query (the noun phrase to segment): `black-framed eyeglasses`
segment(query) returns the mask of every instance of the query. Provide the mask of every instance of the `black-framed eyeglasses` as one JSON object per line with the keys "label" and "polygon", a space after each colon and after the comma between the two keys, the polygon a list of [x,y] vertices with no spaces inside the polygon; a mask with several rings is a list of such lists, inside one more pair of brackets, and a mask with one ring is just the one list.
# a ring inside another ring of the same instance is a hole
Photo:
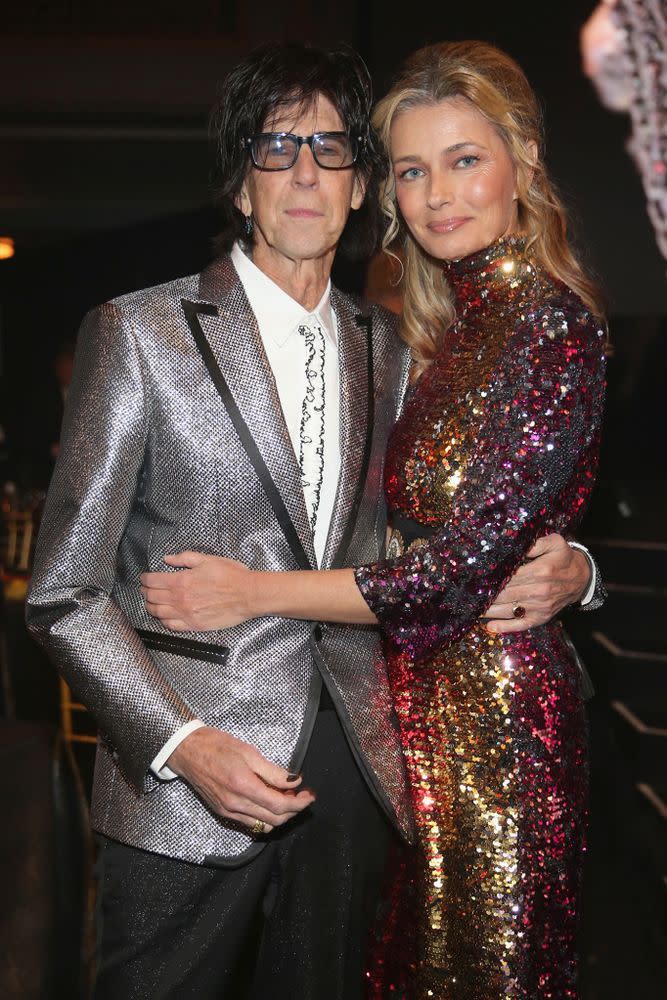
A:
{"label": "black-framed eyeglasses", "polygon": [[244,143],[256,168],[267,171],[289,170],[296,162],[302,145],[306,144],[310,147],[314,160],[320,168],[331,170],[341,170],[352,166],[356,161],[364,141],[362,137],[351,136],[344,132],[319,132],[309,136],[299,136],[289,133],[262,133],[245,139]]}

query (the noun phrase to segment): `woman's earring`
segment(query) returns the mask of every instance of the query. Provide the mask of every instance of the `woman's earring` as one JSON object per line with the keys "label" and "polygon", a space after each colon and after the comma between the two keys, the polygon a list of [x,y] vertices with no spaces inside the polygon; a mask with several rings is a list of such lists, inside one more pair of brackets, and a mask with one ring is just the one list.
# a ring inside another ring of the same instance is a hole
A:
{"label": "woman's earring", "polygon": [[245,237],[249,238],[253,235],[254,224],[252,215],[247,215],[249,216],[245,216],[244,227]]}

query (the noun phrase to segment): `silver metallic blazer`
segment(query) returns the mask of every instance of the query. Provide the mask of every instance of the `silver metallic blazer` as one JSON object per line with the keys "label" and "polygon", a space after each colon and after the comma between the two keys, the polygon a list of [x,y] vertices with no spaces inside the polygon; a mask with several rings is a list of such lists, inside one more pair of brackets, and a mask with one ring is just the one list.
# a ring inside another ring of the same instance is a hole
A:
{"label": "silver metallic blazer", "polygon": [[[184,781],[161,782],[148,770],[151,760],[179,727],[197,717],[250,743],[276,763],[298,771],[306,753],[323,682],[331,694],[367,783],[393,824],[409,838],[412,824],[401,753],[377,630],[266,617],[215,633],[172,633],[146,613],[139,587],[140,572],[165,570],[162,555],[188,549],[236,558],[261,571],[314,567],[313,544],[296,460],[254,317],[230,258],[223,256],[202,273],[116,299],[90,312],[82,325],[57,464],[45,507],[28,604],[28,626],[100,726],[92,809],[93,827],[110,837],[141,848],[199,863],[234,865],[250,859],[263,848],[243,828],[213,815]],[[398,412],[407,376],[407,353],[396,337],[394,317],[376,306],[363,312],[356,302],[334,289],[331,302],[338,321],[340,358],[341,471],[323,567],[369,564],[382,556],[385,527],[382,475],[387,439]]]}

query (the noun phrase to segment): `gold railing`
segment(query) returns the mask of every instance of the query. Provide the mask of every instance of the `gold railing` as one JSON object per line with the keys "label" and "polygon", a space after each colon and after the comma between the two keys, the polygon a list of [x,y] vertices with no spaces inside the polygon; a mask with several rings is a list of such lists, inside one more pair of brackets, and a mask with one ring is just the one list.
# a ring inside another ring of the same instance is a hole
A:
{"label": "gold railing", "polygon": [[59,677],[60,721],[64,739],[70,743],[93,744],[97,743],[97,737],[89,733],[78,731],[75,725],[75,720],[82,713],[90,718],[84,705],[73,700],[70,688],[63,679]]}
{"label": "gold railing", "polygon": [[[43,495],[34,491],[20,497],[13,486],[10,490],[6,485],[0,498],[0,583],[7,601],[23,602],[26,597],[31,569],[35,537]],[[63,738],[70,744],[95,744],[97,740],[92,719],[84,706],[73,698],[70,688],[63,679],[59,677],[59,715]],[[3,682],[7,673],[7,692],[4,692],[6,702],[10,701],[9,669],[0,655]]]}
{"label": "gold railing", "polygon": [[34,527],[34,512],[29,510],[21,511],[3,511],[3,528],[2,563],[7,571],[27,574],[30,568]]}

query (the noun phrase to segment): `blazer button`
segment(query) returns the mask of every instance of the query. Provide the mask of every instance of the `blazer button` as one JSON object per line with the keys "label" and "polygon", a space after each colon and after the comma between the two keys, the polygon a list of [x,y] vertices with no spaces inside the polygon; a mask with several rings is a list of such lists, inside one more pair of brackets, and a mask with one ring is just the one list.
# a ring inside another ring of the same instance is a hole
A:
{"label": "blazer button", "polygon": [[321,624],[317,623],[314,627],[312,633],[313,637],[316,642],[321,642],[323,635],[323,630]]}

